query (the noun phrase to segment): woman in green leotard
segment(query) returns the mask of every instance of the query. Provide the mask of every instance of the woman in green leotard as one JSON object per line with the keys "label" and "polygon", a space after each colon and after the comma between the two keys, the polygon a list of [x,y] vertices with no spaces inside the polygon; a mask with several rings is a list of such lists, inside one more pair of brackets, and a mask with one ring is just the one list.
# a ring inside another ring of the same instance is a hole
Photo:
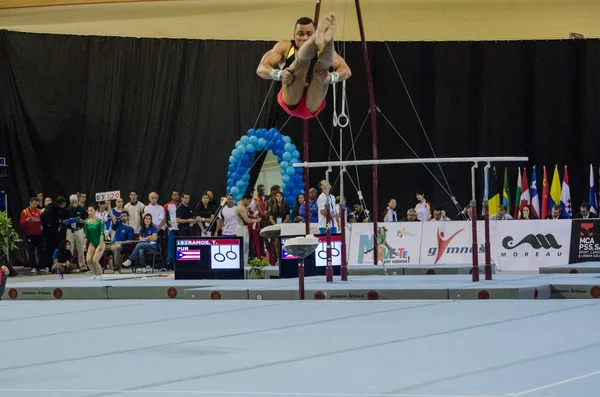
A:
{"label": "woman in green leotard", "polygon": [[84,228],[84,245],[87,246],[87,263],[94,275],[92,279],[100,279],[102,274],[102,269],[99,262],[104,252],[105,247],[104,238],[104,222],[96,216],[96,209],[92,206],[88,206],[88,218],[85,223]]}

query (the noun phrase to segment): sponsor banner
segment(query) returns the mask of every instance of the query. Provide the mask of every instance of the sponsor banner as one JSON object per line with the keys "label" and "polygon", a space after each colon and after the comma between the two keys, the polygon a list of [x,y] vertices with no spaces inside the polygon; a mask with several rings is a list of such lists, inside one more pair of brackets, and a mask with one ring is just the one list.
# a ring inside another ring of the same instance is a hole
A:
{"label": "sponsor banner", "polygon": [[530,220],[526,221],[497,221],[494,247],[492,251],[498,269],[502,271],[538,271],[540,266],[553,266],[567,263],[571,238],[571,220]]}
{"label": "sponsor banner", "polygon": [[[396,222],[394,223],[378,223],[377,244],[378,258],[378,264],[392,264],[396,265],[407,264],[419,264],[419,252],[423,227],[423,223],[419,222]],[[365,265],[374,264],[373,223],[353,223],[352,225],[349,252],[350,250],[348,265]]]}
{"label": "sponsor banner", "polygon": [[[454,264],[472,264],[472,223],[469,221],[445,221],[443,222],[427,222],[423,224],[422,242],[420,253],[420,263],[431,265]],[[478,221],[477,224],[479,266],[485,265],[485,233],[483,221]],[[490,223],[490,240],[493,240],[495,225],[496,221]]]}
{"label": "sponsor banner", "polygon": [[600,260],[600,220],[596,219],[575,219],[572,221],[571,232],[571,245],[569,259],[569,263],[576,263]]}

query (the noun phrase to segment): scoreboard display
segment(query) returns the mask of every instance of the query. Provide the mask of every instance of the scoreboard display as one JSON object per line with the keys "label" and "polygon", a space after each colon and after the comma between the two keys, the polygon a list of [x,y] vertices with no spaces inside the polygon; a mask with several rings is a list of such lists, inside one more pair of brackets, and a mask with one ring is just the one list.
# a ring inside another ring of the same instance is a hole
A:
{"label": "scoreboard display", "polygon": [[175,237],[174,249],[175,267],[175,279],[244,279],[243,256],[243,241],[242,237],[229,236],[227,237]]}
{"label": "scoreboard display", "polygon": [[[327,257],[326,251],[327,243],[327,236],[323,234],[314,235],[319,240],[319,244],[314,253],[304,259],[305,276],[326,275]],[[297,270],[298,262],[298,258],[290,254],[286,251],[284,246],[286,241],[297,237],[305,237],[303,236],[280,236],[281,252],[281,256],[280,276],[283,278],[294,278],[298,276]],[[339,275],[341,270],[341,234],[331,234],[331,257],[334,275]]]}

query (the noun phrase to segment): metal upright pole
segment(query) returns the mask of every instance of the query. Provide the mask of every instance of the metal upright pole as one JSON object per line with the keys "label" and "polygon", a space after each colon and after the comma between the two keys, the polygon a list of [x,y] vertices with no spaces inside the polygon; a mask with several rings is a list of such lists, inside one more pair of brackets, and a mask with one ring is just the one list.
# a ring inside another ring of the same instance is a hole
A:
{"label": "metal upright pole", "polygon": [[489,221],[489,174],[490,164],[489,161],[484,170],[485,177],[484,184],[484,199],[483,203],[484,215],[485,242],[485,262],[484,271],[486,280],[492,280],[491,255],[491,251]]}
{"label": "metal upright pole", "polygon": [[327,197],[326,198],[326,282],[333,282],[332,252],[331,245],[331,225],[332,227],[331,207],[336,204],[331,202],[330,197],[331,193],[329,179],[329,174],[331,171],[331,166],[326,172],[326,189],[325,193]]}
{"label": "metal upright pole", "polygon": [[[377,118],[376,105],[372,77],[366,42],[360,4],[360,0],[355,0],[356,9],[361,40],[364,65],[367,81],[370,106],[370,113],[372,136],[372,155],[374,161],[378,158],[378,147]],[[372,214],[374,233],[374,251],[374,264],[378,265],[377,232],[378,202],[378,169],[377,165],[372,165],[372,172],[373,196]]]}
{"label": "metal upright pole", "polygon": [[471,207],[472,236],[472,282],[479,282],[478,250],[477,229],[477,217],[476,194],[476,169],[478,168],[478,164],[476,162],[471,169],[472,189],[472,199],[470,203]]}

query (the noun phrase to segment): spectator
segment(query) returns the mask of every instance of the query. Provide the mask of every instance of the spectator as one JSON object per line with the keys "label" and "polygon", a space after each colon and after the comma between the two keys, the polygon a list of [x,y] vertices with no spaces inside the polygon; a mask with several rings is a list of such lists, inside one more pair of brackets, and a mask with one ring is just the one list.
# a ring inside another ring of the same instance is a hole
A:
{"label": "spectator", "polygon": [[135,240],[135,236],[133,228],[129,224],[129,217],[128,212],[124,210],[121,214],[119,219],[113,218],[113,228],[115,232],[110,247],[113,257],[113,268],[114,274],[120,274],[122,262],[121,257],[122,254],[131,252],[131,244],[124,244],[124,242],[131,242]]}
{"label": "spectator", "polygon": [[288,205],[284,202],[284,198],[282,192],[277,192],[275,198],[275,202],[271,210],[270,215],[270,224],[273,225],[285,223],[289,222],[290,215],[290,211]]}
{"label": "spectator", "polygon": [[109,215],[109,210],[106,208],[109,207],[109,201],[98,202],[98,209],[96,212],[96,217],[102,220],[104,224],[104,239],[110,241],[110,230],[109,230],[111,222],[111,218]]}
{"label": "spectator", "polygon": [[42,213],[48,206],[50,206],[53,202],[52,198],[48,197],[47,196],[44,200],[44,204],[42,209]]}
{"label": "spectator", "polygon": [[201,236],[212,236],[216,229],[216,225],[214,212],[213,208],[210,204],[210,198],[208,194],[204,194],[201,199],[196,208],[195,211],[196,216],[200,217],[199,223],[198,223],[201,230]]}
{"label": "spectator", "polygon": [[[112,208],[111,209],[111,205],[110,201],[107,201],[108,206],[109,214],[109,220],[106,227],[110,229],[109,230],[111,241],[114,236],[115,230],[113,227],[115,221],[115,217],[117,220],[121,217],[121,213],[126,210],[124,210],[124,201],[121,197],[115,200],[116,207]],[[111,212],[113,216],[110,216]]]}
{"label": "spectator", "polygon": [[195,231],[195,227],[197,223],[196,216],[193,210],[189,207],[190,197],[190,193],[183,193],[181,203],[176,211],[176,221],[178,225],[179,233],[180,236],[193,236],[198,234]]}
{"label": "spectator", "polygon": [[79,205],[84,208],[85,208],[87,199],[87,195],[86,193],[82,193],[79,192],[75,195],[77,195],[79,201]]}
{"label": "spectator", "polygon": [[331,185],[325,179],[320,182],[321,193],[317,201],[317,207],[319,211],[318,216],[318,223],[321,234],[325,234],[327,229],[327,223],[326,216],[328,207],[330,211],[331,223],[330,227],[332,235],[333,234],[337,233],[337,219],[339,218],[339,214],[335,210],[335,205],[336,201],[335,196],[330,193]]}
{"label": "spectator", "polygon": [[416,197],[418,201],[417,205],[415,206],[415,210],[417,213],[418,220],[422,222],[428,222],[431,218],[431,208],[430,204],[426,201],[423,190],[417,190]]}
{"label": "spectator", "polygon": [[133,227],[135,233],[138,234],[140,229],[141,221],[143,213],[145,206],[143,203],[138,201],[138,195],[137,191],[133,190],[129,194],[130,202],[125,205],[124,208],[129,214],[129,218],[130,226]]}
{"label": "spectator", "polygon": [[213,213],[215,213],[218,207],[219,206],[216,198],[212,190],[207,190],[206,194],[208,195],[209,199],[209,205],[211,208]]}
{"label": "spectator", "polygon": [[66,199],[60,195],[54,203],[50,204],[41,215],[42,225],[45,244],[45,263],[52,263],[53,261],[52,257],[54,252],[58,246],[60,240],[65,238],[66,232],[63,223],[64,215],[66,204]]}
{"label": "spectator", "polygon": [[411,208],[407,212],[407,217],[401,220],[404,222],[419,222],[418,215],[416,210]]}
{"label": "spectator", "polygon": [[391,198],[388,203],[388,205],[382,219],[383,222],[396,222],[398,221],[396,209],[397,203],[395,199]]}
{"label": "spectator", "polygon": [[[316,188],[310,188],[309,193],[309,202],[310,224],[317,224],[319,221],[319,211],[317,205],[317,199],[318,193]],[[306,201],[300,205],[299,214],[302,218],[302,222],[305,223],[305,209]]]}
{"label": "spectator", "polygon": [[513,217],[509,214],[507,214],[507,210],[505,205],[499,205],[498,208],[497,213],[493,215],[488,219],[493,220],[513,220]]}
{"label": "spectator", "polygon": [[164,207],[167,219],[167,223],[169,230],[167,249],[167,269],[174,269],[174,239],[178,234],[178,225],[176,219],[176,212],[181,202],[181,197],[179,191],[172,191],[171,201],[164,205]]}
{"label": "spectator", "polygon": [[31,268],[31,273],[34,274],[41,270],[48,272],[48,268],[44,256],[44,249],[42,237],[41,211],[38,207],[39,203],[37,198],[33,196],[30,200],[29,207],[22,211],[20,219],[20,224],[26,236],[27,241],[28,263]]}
{"label": "spectator", "polygon": [[364,210],[362,205],[359,203],[355,203],[353,206],[353,212],[351,212],[348,216],[348,221],[351,223],[358,223],[369,222],[369,214],[368,210]]}
{"label": "spectator", "polygon": [[140,243],[138,243],[129,257],[122,265],[124,267],[128,267],[132,265],[132,261],[137,261],[138,267],[145,268],[145,272],[152,269],[148,266],[145,266],[145,251],[158,249],[158,245],[157,241],[158,237],[158,231],[153,222],[151,214],[146,214],[143,218],[143,222],[140,231]]}
{"label": "spectator", "polygon": [[304,202],[305,198],[304,194],[298,194],[294,207],[292,211],[292,221],[295,223],[302,223],[304,219],[302,215],[301,217],[300,211],[300,207]]}
{"label": "spectator", "polygon": [[79,198],[75,195],[69,196],[70,202],[70,207],[65,210],[65,217],[69,222],[66,238],[70,243],[70,244],[77,252],[78,264],[81,272],[87,271],[86,261],[84,253],[84,229],[85,221],[88,217],[88,213],[81,207]]}
{"label": "spectator", "polygon": [[551,214],[546,217],[546,219],[558,220],[561,219],[566,219],[562,213],[562,207],[559,205],[557,204],[552,207]]}
{"label": "spectator", "polygon": [[219,231],[221,231],[223,236],[236,236],[237,229],[236,214],[236,209],[234,206],[234,200],[232,195],[228,194],[226,198],[226,205],[219,211],[218,216],[218,222],[217,229],[214,235],[217,236]]}
{"label": "spectator", "polygon": [[35,196],[38,202],[37,208],[41,210],[44,208],[44,195],[42,191],[41,190],[37,190]]}
{"label": "spectator", "polygon": [[472,210],[470,205],[466,205],[468,206],[465,206],[462,212],[460,212],[457,218],[457,220],[471,220],[471,210]]}
{"label": "spectator", "polygon": [[519,216],[519,219],[523,219],[528,220],[533,219],[537,219],[537,217],[532,209],[530,205],[524,205]]}
{"label": "spectator", "polygon": [[10,271],[8,267],[4,265],[0,267],[0,301],[2,297],[4,293],[7,279],[10,273]]}
{"label": "spectator", "polygon": [[429,220],[435,222],[443,221],[447,221],[451,220],[445,215],[445,209],[442,207],[436,207],[434,210],[433,217]]}
{"label": "spectator", "polygon": [[590,211],[591,207],[589,203],[587,202],[583,202],[580,207],[580,213],[576,214],[573,218],[578,219],[592,219],[597,218],[597,215],[591,212]]}
{"label": "spectator", "polygon": [[66,240],[60,240],[58,247],[54,252],[53,257],[53,264],[51,270],[51,272],[55,274],[58,273],[62,274],[75,273],[79,273],[78,267],[72,263],[73,259],[72,253],[70,249],[70,243]]}
{"label": "spectator", "polygon": [[258,226],[259,221],[260,220],[256,218],[252,218],[249,216],[248,207],[252,199],[252,195],[248,194],[245,194],[238,204],[236,210],[236,218],[238,225],[236,235],[243,237],[244,261],[244,266],[248,261],[249,249],[250,245],[248,233],[248,226],[246,225],[255,224]]}

